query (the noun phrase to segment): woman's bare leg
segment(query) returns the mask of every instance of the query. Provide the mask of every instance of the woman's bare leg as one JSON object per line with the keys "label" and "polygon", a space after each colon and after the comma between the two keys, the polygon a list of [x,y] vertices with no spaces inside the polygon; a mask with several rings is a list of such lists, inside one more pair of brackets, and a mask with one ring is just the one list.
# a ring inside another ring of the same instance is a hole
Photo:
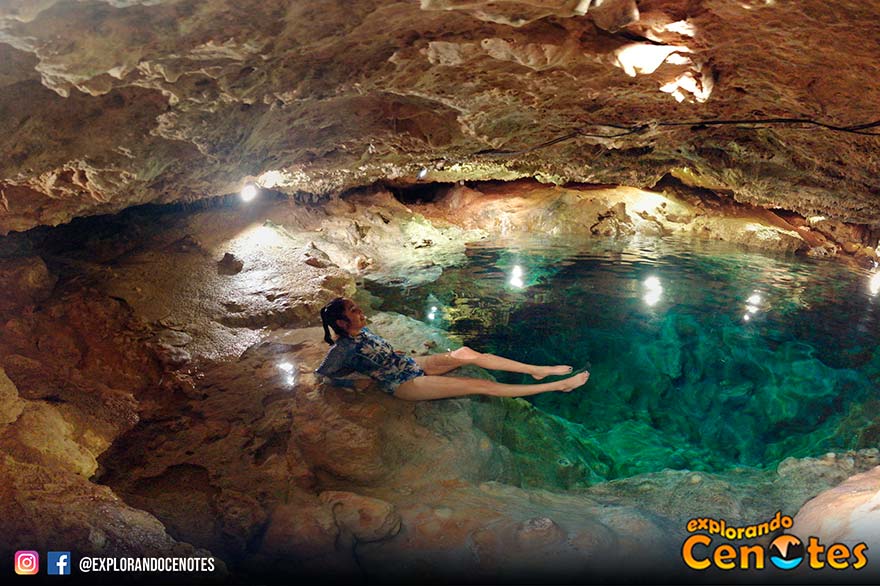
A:
{"label": "woman's bare leg", "polygon": [[537,380],[552,375],[564,375],[572,372],[572,367],[567,365],[549,366],[542,366],[526,364],[488,353],[480,353],[468,347],[463,347],[454,351],[422,357],[416,359],[423,370],[429,375],[440,375],[466,364],[474,364],[486,369],[528,374]]}
{"label": "woman's bare leg", "polygon": [[398,398],[411,401],[441,399],[476,394],[507,397],[521,397],[551,391],[559,391],[568,392],[584,384],[589,377],[589,373],[583,372],[563,380],[547,383],[523,385],[512,385],[482,379],[433,376],[428,375],[415,378],[399,386],[393,396]]}

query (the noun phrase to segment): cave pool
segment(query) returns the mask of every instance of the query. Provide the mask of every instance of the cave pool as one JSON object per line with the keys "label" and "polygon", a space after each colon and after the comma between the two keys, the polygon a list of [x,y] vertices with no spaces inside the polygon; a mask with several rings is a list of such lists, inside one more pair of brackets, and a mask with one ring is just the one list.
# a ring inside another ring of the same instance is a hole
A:
{"label": "cave pool", "polygon": [[[366,283],[366,289],[380,300],[376,309],[401,313],[439,329],[474,349],[536,364],[569,364],[591,370],[589,383],[571,393],[547,393],[527,398],[538,408],[575,424],[583,441],[591,447],[591,468],[607,480],[670,468],[719,472],[738,467],[772,467],[786,457],[818,456],[827,452],[876,446],[880,430],[878,391],[880,384],[880,273],[846,267],[832,261],[756,251],[731,244],[691,240],[639,238],[625,241],[595,240],[577,246],[556,244],[543,240],[471,243],[463,263],[445,269],[436,281],[421,285]],[[533,380],[526,375],[492,372],[500,382],[527,383]]]}

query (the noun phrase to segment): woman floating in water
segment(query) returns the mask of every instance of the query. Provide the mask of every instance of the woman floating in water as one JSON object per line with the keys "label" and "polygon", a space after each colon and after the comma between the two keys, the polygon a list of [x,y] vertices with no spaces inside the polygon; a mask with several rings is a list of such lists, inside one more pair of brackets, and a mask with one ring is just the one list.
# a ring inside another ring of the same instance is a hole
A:
{"label": "woman floating in water", "polygon": [[[437,399],[476,394],[511,397],[525,396],[550,391],[568,392],[586,383],[590,373],[583,372],[555,382],[521,385],[505,384],[482,379],[438,376],[464,365],[472,364],[489,369],[529,374],[537,380],[553,375],[565,375],[572,371],[571,366],[540,366],[525,364],[490,354],[479,353],[467,347],[441,354],[413,358],[396,353],[388,342],[368,330],[363,312],[352,300],[337,297],[322,308],[321,315],[326,343],[333,345],[315,373],[327,378],[336,386],[354,387],[354,381],[338,378],[354,372],[365,374],[378,381],[384,390],[398,398],[412,401]],[[335,342],[331,337],[329,327],[337,334]]]}

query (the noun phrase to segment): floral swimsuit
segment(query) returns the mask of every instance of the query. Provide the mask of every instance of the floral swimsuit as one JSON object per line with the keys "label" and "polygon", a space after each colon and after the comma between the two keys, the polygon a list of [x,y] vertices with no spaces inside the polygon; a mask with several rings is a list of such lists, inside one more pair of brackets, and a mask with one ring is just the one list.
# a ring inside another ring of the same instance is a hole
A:
{"label": "floral swimsuit", "polygon": [[353,337],[340,336],[328,352],[321,364],[314,372],[328,379],[336,386],[353,387],[355,381],[339,378],[355,372],[367,375],[378,381],[385,392],[393,394],[402,383],[426,374],[411,357],[398,355],[389,343],[366,328],[362,328],[359,334]]}

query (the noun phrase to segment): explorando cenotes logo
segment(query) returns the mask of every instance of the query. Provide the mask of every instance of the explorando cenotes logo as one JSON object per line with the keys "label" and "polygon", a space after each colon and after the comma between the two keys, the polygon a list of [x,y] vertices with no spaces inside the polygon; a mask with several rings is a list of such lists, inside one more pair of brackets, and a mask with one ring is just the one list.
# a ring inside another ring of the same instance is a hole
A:
{"label": "explorando cenotes logo", "polygon": [[751,543],[735,544],[730,542],[758,539],[792,527],[794,519],[778,511],[772,519],[755,525],[740,526],[728,525],[724,519],[718,520],[711,518],[695,518],[688,521],[686,528],[691,535],[684,541],[681,551],[682,559],[688,567],[697,570],[716,568],[722,570],[761,570],[770,565],[782,570],[791,570],[800,566],[805,560],[809,569],[820,570],[827,567],[836,570],[854,569],[859,570],[865,567],[868,561],[866,554],[868,547],[863,541],[852,547],[839,543],[824,545],[815,536],[808,537],[806,546],[797,536],[784,533],[777,536],[766,547]]}

